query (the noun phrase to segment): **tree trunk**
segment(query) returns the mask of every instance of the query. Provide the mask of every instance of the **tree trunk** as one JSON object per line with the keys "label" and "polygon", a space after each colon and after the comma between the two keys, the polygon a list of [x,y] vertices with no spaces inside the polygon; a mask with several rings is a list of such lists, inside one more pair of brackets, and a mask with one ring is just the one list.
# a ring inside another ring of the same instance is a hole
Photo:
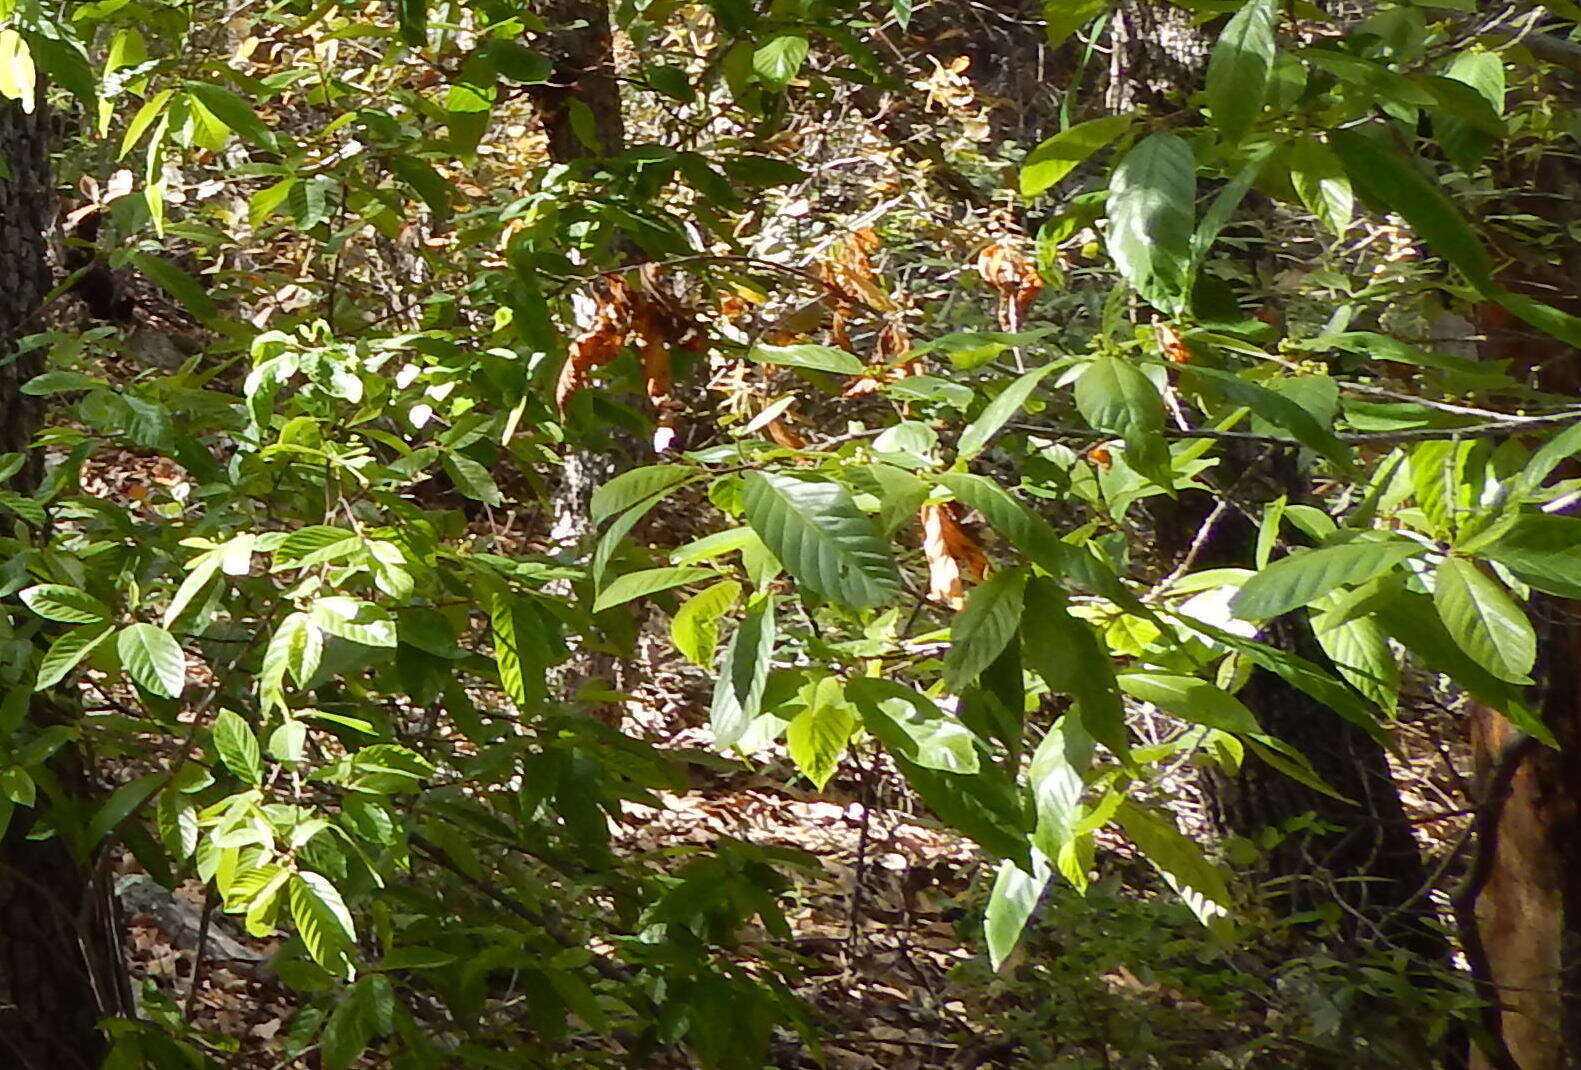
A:
{"label": "tree trunk", "polygon": [[[1487,1023],[1508,1050],[1505,1062],[1479,1056],[1478,1067],[1560,1070],[1581,1068],[1581,757],[1581,602],[1542,597],[1532,603],[1539,634],[1538,678],[1541,716],[1560,744],[1557,751],[1531,742],[1492,709],[1473,709],[1471,735],[1478,790],[1479,841],[1471,875],[1459,898],[1486,956],[1484,981],[1498,1000]],[[1481,357],[1510,361],[1513,374],[1527,373],[1543,391],[1581,397],[1581,353],[1518,322],[1500,307],[1489,305],[1479,309]],[[1554,155],[1541,160],[1531,171],[1503,176],[1499,187],[1520,191],[1503,210],[1526,212],[1564,227],[1581,217],[1576,207],[1581,175],[1569,157]],[[1505,286],[1553,304],[1573,315],[1581,314],[1581,243],[1560,246],[1563,262],[1553,264],[1550,250],[1510,249],[1511,264],[1500,276]]]}
{"label": "tree trunk", "polygon": [[[618,155],[625,147],[625,132],[608,0],[541,0],[534,8],[552,28],[548,44],[555,73],[549,82],[529,89],[548,143],[549,156],[555,163],[571,164],[579,160]],[[584,548],[592,530],[589,508],[593,494],[635,456],[636,444],[616,431],[607,450],[572,449],[567,453],[551,503],[554,518],[550,538],[557,548]],[[562,676],[561,687],[571,698],[585,686],[598,680],[616,691],[623,690],[622,662],[610,653],[587,649],[579,650]],[[610,703],[595,702],[589,712],[606,724],[619,725],[622,710]],[[619,248],[615,255],[628,260],[632,250]]]}
{"label": "tree trunk", "polygon": [[[17,808],[0,842],[0,1052],[6,1065],[32,1070],[89,1070],[99,1065],[107,1051],[96,1022],[116,1004],[108,929],[105,923],[107,903],[61,838],[27,839],[37,822],[35,812]],[[52,279],[45,244],[53,196],[49,160],[48,115],[41,109],[28,116],[13,103],[0,101],[0,157],[8,177],[0,177],[0,360],[0,452],[27,452],[38,419],[37,401],[20,393],[20,386],[40,370],[39,353],[16,356],[18,338],[38,328],[33,320]],[[36,482],[43,462],[35,453],[12,486],[24,490]],[[70,783],[71,754],[63,753],[62,783]],[[47,710],[35,702],[35,721]]]}

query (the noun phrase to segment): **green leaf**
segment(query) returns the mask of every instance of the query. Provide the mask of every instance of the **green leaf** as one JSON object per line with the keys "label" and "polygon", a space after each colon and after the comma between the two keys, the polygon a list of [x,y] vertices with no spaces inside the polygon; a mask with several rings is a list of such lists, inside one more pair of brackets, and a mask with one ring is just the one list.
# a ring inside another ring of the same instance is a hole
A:
{"label": "green leaf", "polygon": [[1175,134],[1159,133],[1146,137],[1130,150],[1116,169],[1110,183],[1108,249],[1122,275],[1144,299],[1166,312],[1178,312],[1185,304],[1194,218],[1195,164],[1189,144]]}
{"label": "green leaf", "polygon": [[1239,618],[1251,620],[1269,619],[1308,604],[1336,588],[1362,584],[1394,568],[1401,562],[1425,551],[1423,545],[1401,539],[1360,539],[1319,549],[1297,551],[1261,570],[1247,582],[1231,601],[1230,608]]}
{"label": "green leaf", "polygon": [[726,749],[739,741],[759,714],[772,659],[776,630],[772,600],[766,600],[747,612],[721,658],[712,706],[711,721],[718,745]]}
{"label": "green leaf", "polygon": [[134,681],[153,694],[172,699],[179,697],[186,683],[186,660],[180,644],[169,632],[153,624],[139,623],[124,628],[118,635],[117,646],[122,664]]}
{"label": "green leaf", "polygon": [[491,506],[500,506],[503,502],[503,498],[488,469],[480,463],[463,454],[455,452],[446,452],[441,463],[457,488],[467,497]]}
{"label": "green leaf", "polygon": [[[1022,625],[1024,658],[1052,691],[1071,695],[1077,702],[1077,721],[1088,736],[1100,742],[1123,759],[1129,755],[1129,736],[1125,724],[1123,706],[1110,654],[1091,623],[1071,615],[1067,596],[1053,580],[1035,578],[1027,587]],[[1058,860],[1057,853],[1046,852]]]}
{"label": "green leaf", "polygon": [[1141,610],[1141,604],[1106,564],[1083,549],[1064,542],[1047,522],[988,479],[967,473],[943,473],[937,479],[963,504],[982,513],[991,525],[1034,564],[1055,577],[1068,577],[1090,591],[1114,602],[1123,608]]}
{"label": "green leaf", "polygon": [[1534,515],[1519,517],[1509,529],[1495,541],[1479,550],[1480,555],[1504,566],[1531,587],[1564,597],[1581,598],[1581,518],[1566,516]]}
{"label": "green leaf", "polygon": [[434,769],[431,763],[411,749],[393,744],[376,744],[361,749],[353,756],[350,774],[346,780],[346,786],[352,790],[378,794],[409,793],[419,791],[424,780],[433,775]]}
{"label": "green leaf", "polygon": [[592,496],[589,508],[590,519],[594,525],[601,525],[607,520],[633,506],[670,492],[700,475],[696,468],[683,465],[654,465],[627,470],[599,487]]}
{"label": "green leaf", "polygon": [[992,856],[1030,862],[1025,813],[1016,785],[997,766],[985,765],[977,775],[962,775],[922,768],[897,755],[891,755],[907,782],[933,813],[949,827],[966,835]]}
{"label": "green leaf", "polygon": [[718,621],[738,602],[743,586],[735,580],[724,580],[709,587],[687,600],[677,611],[671,621],[671,637],[677,649],[689,660],[700,667],[707,668],[713,664],[718,642]]}
{"label": "green leaf", "polygon": [[758,363],[797,368],[846,375],[861,375],[866,367],[861,360],[845,350],[817,344],[802,344],[783,346],[764,345],[760,344],[752,347],[748,352],[748,359]]}
{"label": "green leaf", "polygon": [[1551,746],[1558,747],[1553,734],[1544,724],[1538,713],[1526,705],[1521,687],[1499,679],[1485,666],[1466,654],[1447,630],[1430,599],[1397,586],[1372,603],[1373,615],[1391,636],[1413,653],[1429,670],[1449,677],[1489,707],[1499,712],[1520,728]]}
{"label": "green leaf", "polygon": [[961,460],[969,460],[979,454],[1008,421],[1021,409],[1038,385],[1058,365],[1050,364],[1024,373],[1011,383],[986,405],[981,414],[964,429],[957,443],[957,457]]}
{"label": "green leaf", "polygon": [[823,597],[856,609],[892,603],[901,594],[899,576],[887,541],[883,539],[869,518],[859,511],[849,492],[842,485],[828,481],[803,479],[784,473],[749,472],[743,483],[742,502],[746,521],[797,581]]}
{"label": "green leaf", "polygon": [[150,278],[200,320],[211,324],[219,318],[219,310],[213,299],[198,281],[186,272],[163,258],[150,254],[134,252],[129,255],[130,262],[141,272]]}
{"label": "green leaf", "polygon": [[53,641],[40,662],[34,690],[44,690],[56,684],[114,631],[114,627],[106,626],[76,628],[60,636]]}
{"label": "green leaf", "polygon": [[1042,142],[1028,154],[1021,166],[1019,183],[1022,195],[1030,197],[1040,194],[1055,185],[1077,166],[1096,152],[1116,140],[1131,128],[1135,118],[1126,114],[1100,118],[1077,124]]}
{"label": "green leaf", "polygon": [[786,728],[786,744],[788,752],[800,772],[821,792],[837,769],[857,724],[857,717],[845,697],[841,681],[835,677],[824,677],[813,686],[811,700],[806,708],[794,718]]}
{"label": "green leaf", "polygon": [[262,782],[262,758],[258,741],[247,722],[233,710],[223,710],[216,716],[211,731],[214,747],[220,759],[231,772],[245,782],[256,785]]}
{"label": "green leaf", "polygon": [[1232,902],[1223,874],[1208,861],[1197,844],[1179,832],[1171,818],[1146,810],[1132,800],[1124,800],[1116,811],[1116,818],[1130,840],[1176,891],[1204,925],[1221,930],[1226,926]]}
{"label": "green leaf", "polygon": [[118,787],[95,813],[89,823],[83,841],[85,845],[95,845],[137,810],[150,795],[162,786],[166,778],[164,773],[148,773]]}
{"label": "green leaf", "polygon": [[1486,575],[1471,562],[1458,558],[1446,558],[1435,571],[1433,599],[1440,617],[1452,638],[1468,656],[1498,678],[1512,683],[1528,684],[1536,656],[1536,634],[1526,614],[1510,597],[1501,585]]}
{"label": "green leaf", "polygon": [[55,584],[41,584],[23,590],[20,595],[21,599],[33,612],[46,619],[67,623],[84,624],[102,623],[108,620],[111,614],[109,607],[79,588]]}
{"label": "green leaf", "polygon": [[1119,674],[1117,683],[1126,693],[1139,700],[1152,703],[1167,712],[1186,721],[1239,735],[1257,734],[1260,729],[1252,712],[1238,699],[1214,685],[1193,677],[1159,673],[1133,673]]}
{"label": "green leaf", "polygon": [[518,84],[529,85],[545,84],[553,79],[553,63],[547,56],[528,48],[519,42],[500,38],[492,38],[479,47],[479,53],[502,78]]}
{"label": "green leaf", "polygon": [[1116,356],[1102,356],[1090,363],[1075,384],[1075,399],[1078,410],[1092,427],[1122,435],[1128,442],[1134,437],[1159,434],[1164,426],[1164,410],[1162,398],[1150,380],[1130,362]]}
{"label": "green leaf", "polygon": [[702,568],[671,567],[643,570],[619,576],[598,594],[593,609],[595,613],[675,587],[694,583],[717,576],[713,569]]}
{"label": "green leaf", "polygon": [[977,773],[980,766],[975,740],[971,732],[957,720],[948,716],[928,697],[896,681],[873,677],[855,677],[845,684],[845,693],[861,712],[866,727],[893,753],[924,769],[963,774]]}
{"label": "green leaf", "polygon": [[1001,861],[986,910],[984,932],[989,952],[991,968],[997,971],[1014,949],[1046,886],[1050,875],[1049,867],[1039,853],[1033,856],[1033,876],[1024,872],[1018,864],[1008,859]]}
{"label": "green leaf", "polygon": [[1222,139],[1227,145],[1240,142],[1260,114],[1266,98],[1277,46],[1275,36],[1277,10],[1274,0],[1248,0],[1229,21],[1211,52],[1206,80],[1207,102]]}
{"label": "green leaf", "polygon": [[1325,228],[1342,237],[1349,228],[1354,212],[1354,196],[1351,181],[1337,157],[1326,145],[1310,137],[1302,137],[1293,143],[1289,161],[1291,181],[1302,203]]}
{"label": "green leaf", "polygon": [[428,28],[428,0],[396,0],[396,4],[399,29],[402,40],[408,45],[414,48],[421,48],[426,44]]}
{"label": "green leaf", "polygon": [[273,150],[277,147],[275,135],[243,99],[227,88],[212,82],[194,82],[188,84],[187,91],[227,126],[247,141],[264,149]]}
{"label": "green leaf", "polygon": [[1372,136],[1354,128],[1331,131],[1328,141],[1355,187],[1380,205],[1404,217],[1432,249],[1456,267],[1479,289],[1491,285],[1492,261],[1484,245],[1438,183],[1429,178],[1416,165],[1385,142],[1382,135]]}
{"label": "green leaf", "polygon": [[1048,43],[1052,46],[1057,46],[1109,7],[1109,0],[1044,0],[1044,18]]}
{"label": "green leaf", "polygon": [[809,52],[809,41],[804,37],[793,34],[779,34],[755,50],[752,56],[752,68],[765,83],[776,88],[783,87],[791,81],[799,71]]}
{"label": "green leaf", "polygon": [[1314,609],[1311,620],[1315,637],[1342,677],[1386,712],[1393,712],[1397,705],[1400,677],[1398,660],[1381,627],[1371,617],[1353,617],[1341,612],[1323,612],[1327,607],[1320,603]]}
{"label": "green leaf", "polygon": [[[1205,383],[1211,388],[1211,392],[1237,405],[1249,408],[1259,417],[1288,432],[1300,443],[1331,462],[1343,472],[1352,472],[1354,468],[1350,452],[1311,412],[1284,394],[1218,369],[1193,366],[1185,370],[1184,378],[1206,392]],[[1302,379],[1288,380],[1299,384]]]}
{"label": "green leaf", "polygon": [[398,639],[395,623],[379,605],[345,596],[336,595],[316,599],[310,611],[312,621],[327,634],[371,647],[395,647]]}
{"label": "green leaf", "polygon": [[943,677],[946,687],[957,692],[977,679],[978,675],[996,660],[1015,635],[1022,615],[1023,597],[1028,575],[1024,566],[998,572],[972,590],[963,609],[956,617],[951,628],[951,644],[944,660]]}
{"label": "green leaf", "polygon": [[294,921],[310,954],[323,967],[338,976],[349,978],[354,971],[347,952],[355,944],[355,928],[350,914],[339,892],[329,880],[318,873],[303,871],[295,875],[289,886],[289,897]]}
{"label": "green leaf", "polygon": [[1038,848],[1078,890],[1085,890],[1089,872],[1077,855],[1078,828],[1083,816],[1081,800],[1092,765],[1095,741],[1076,716],[1068,713],[1060,718],[1034,752],[1027,775],[1037,815],[1037,826],[1033,840]]}

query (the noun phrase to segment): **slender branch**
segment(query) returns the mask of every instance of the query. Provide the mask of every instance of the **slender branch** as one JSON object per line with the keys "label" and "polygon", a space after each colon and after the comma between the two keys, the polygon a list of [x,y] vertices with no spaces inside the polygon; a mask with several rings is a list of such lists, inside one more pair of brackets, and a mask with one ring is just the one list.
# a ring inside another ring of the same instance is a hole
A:
{"label": "slender branch", "polygon": [[[1504,415],[1500,419],[1453,428],[1420,428],[1393,432],[1335,433],[1334,437],[1344,445],[1392,445],[1423,441],[1503,438],[1542,428],[1581,421],[1581,407],[1533,416]],[[1207,439],[1244,442],[1296,447],[1301,444],[1290,438],[1249,432],[1225,431],[1197,428],[1186,429],[1164,428],[1157,433],[1165,439]],[[1014,423],[1007,426],[1019,430],[1086,441],[1106,441],[1118,437],[1111,432],[1052,424]]]}
{"label": "slender branch", "polygon": [[190,1023],[193,1019],[204,971],[207,964],[207,946],[215,900],[214,890],[211,886],[206,892],[194,957],[193,970],[183,1012],[183,1020]]}

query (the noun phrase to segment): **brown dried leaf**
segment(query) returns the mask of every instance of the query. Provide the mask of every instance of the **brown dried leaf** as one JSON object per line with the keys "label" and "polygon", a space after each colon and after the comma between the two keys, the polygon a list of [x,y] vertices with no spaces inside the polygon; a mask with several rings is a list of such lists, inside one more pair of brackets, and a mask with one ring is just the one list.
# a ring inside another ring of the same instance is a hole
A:
{"label": "brown dried leaf", "polygon": [[557,383],[555,397],[556,407],[563,414],[571,397],[586,384],[591,369],[607,364],[618,356],[630,330],[633,310],[629,289],[621,279],[613,277],[606,280],[601,290],[596,296],[597,304],[592,322],[573,342]]}
{"label": "brown dried leaf", "polygon": [[958,610],[964,603],[965,579],[979,584],[987,574],[990,563],[977,541],[959,522],[960,505],[952,503],[926,503],[920,508],[919,517],[923,533],[922,545],[929,568],[929,598]]}
{"label": "brown dried leaf", "polygon": [[1006,242],[995,242],[986,247],[979,255],[977,263],[979,274],[999,295],[998,319],[1002,330],[1018,331],[1032,303],[1044,287],[1044,282],[1033,263],[1014,246]]}

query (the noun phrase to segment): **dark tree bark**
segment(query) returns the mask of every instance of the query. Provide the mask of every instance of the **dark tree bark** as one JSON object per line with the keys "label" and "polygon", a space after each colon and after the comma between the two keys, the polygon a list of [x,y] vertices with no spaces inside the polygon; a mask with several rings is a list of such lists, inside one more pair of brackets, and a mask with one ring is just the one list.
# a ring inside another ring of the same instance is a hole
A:
{"label": "dark tree bark", "polygon": [[[29,1070],[88,1070],[99,1065],[107,1049],[96,1022],[116,1004],[109,926],[105,925],[109,904],[60,837],[28,839],[39,819],[34,811],[17,808],[0,843],[0,1062]],[[39,416],[36,400],[21,394],[19,387],[40,370],[38,351],[17,357],[17,340],[37,328],[35,317],[52,280],[45,242],[53,199],[49,154],[48,117],[42,108],[29,116],[13,103],[0,101],[0,158],[9,177],[0,177],[0,383],[0,452],[27,451]],[[35,453],[13,485],[22,490],[37,481],[43,460]],[[69,748],[59,768],[64,785],[72,782]],[[34,721],[50,719],[48,705],[35,702]]]}

